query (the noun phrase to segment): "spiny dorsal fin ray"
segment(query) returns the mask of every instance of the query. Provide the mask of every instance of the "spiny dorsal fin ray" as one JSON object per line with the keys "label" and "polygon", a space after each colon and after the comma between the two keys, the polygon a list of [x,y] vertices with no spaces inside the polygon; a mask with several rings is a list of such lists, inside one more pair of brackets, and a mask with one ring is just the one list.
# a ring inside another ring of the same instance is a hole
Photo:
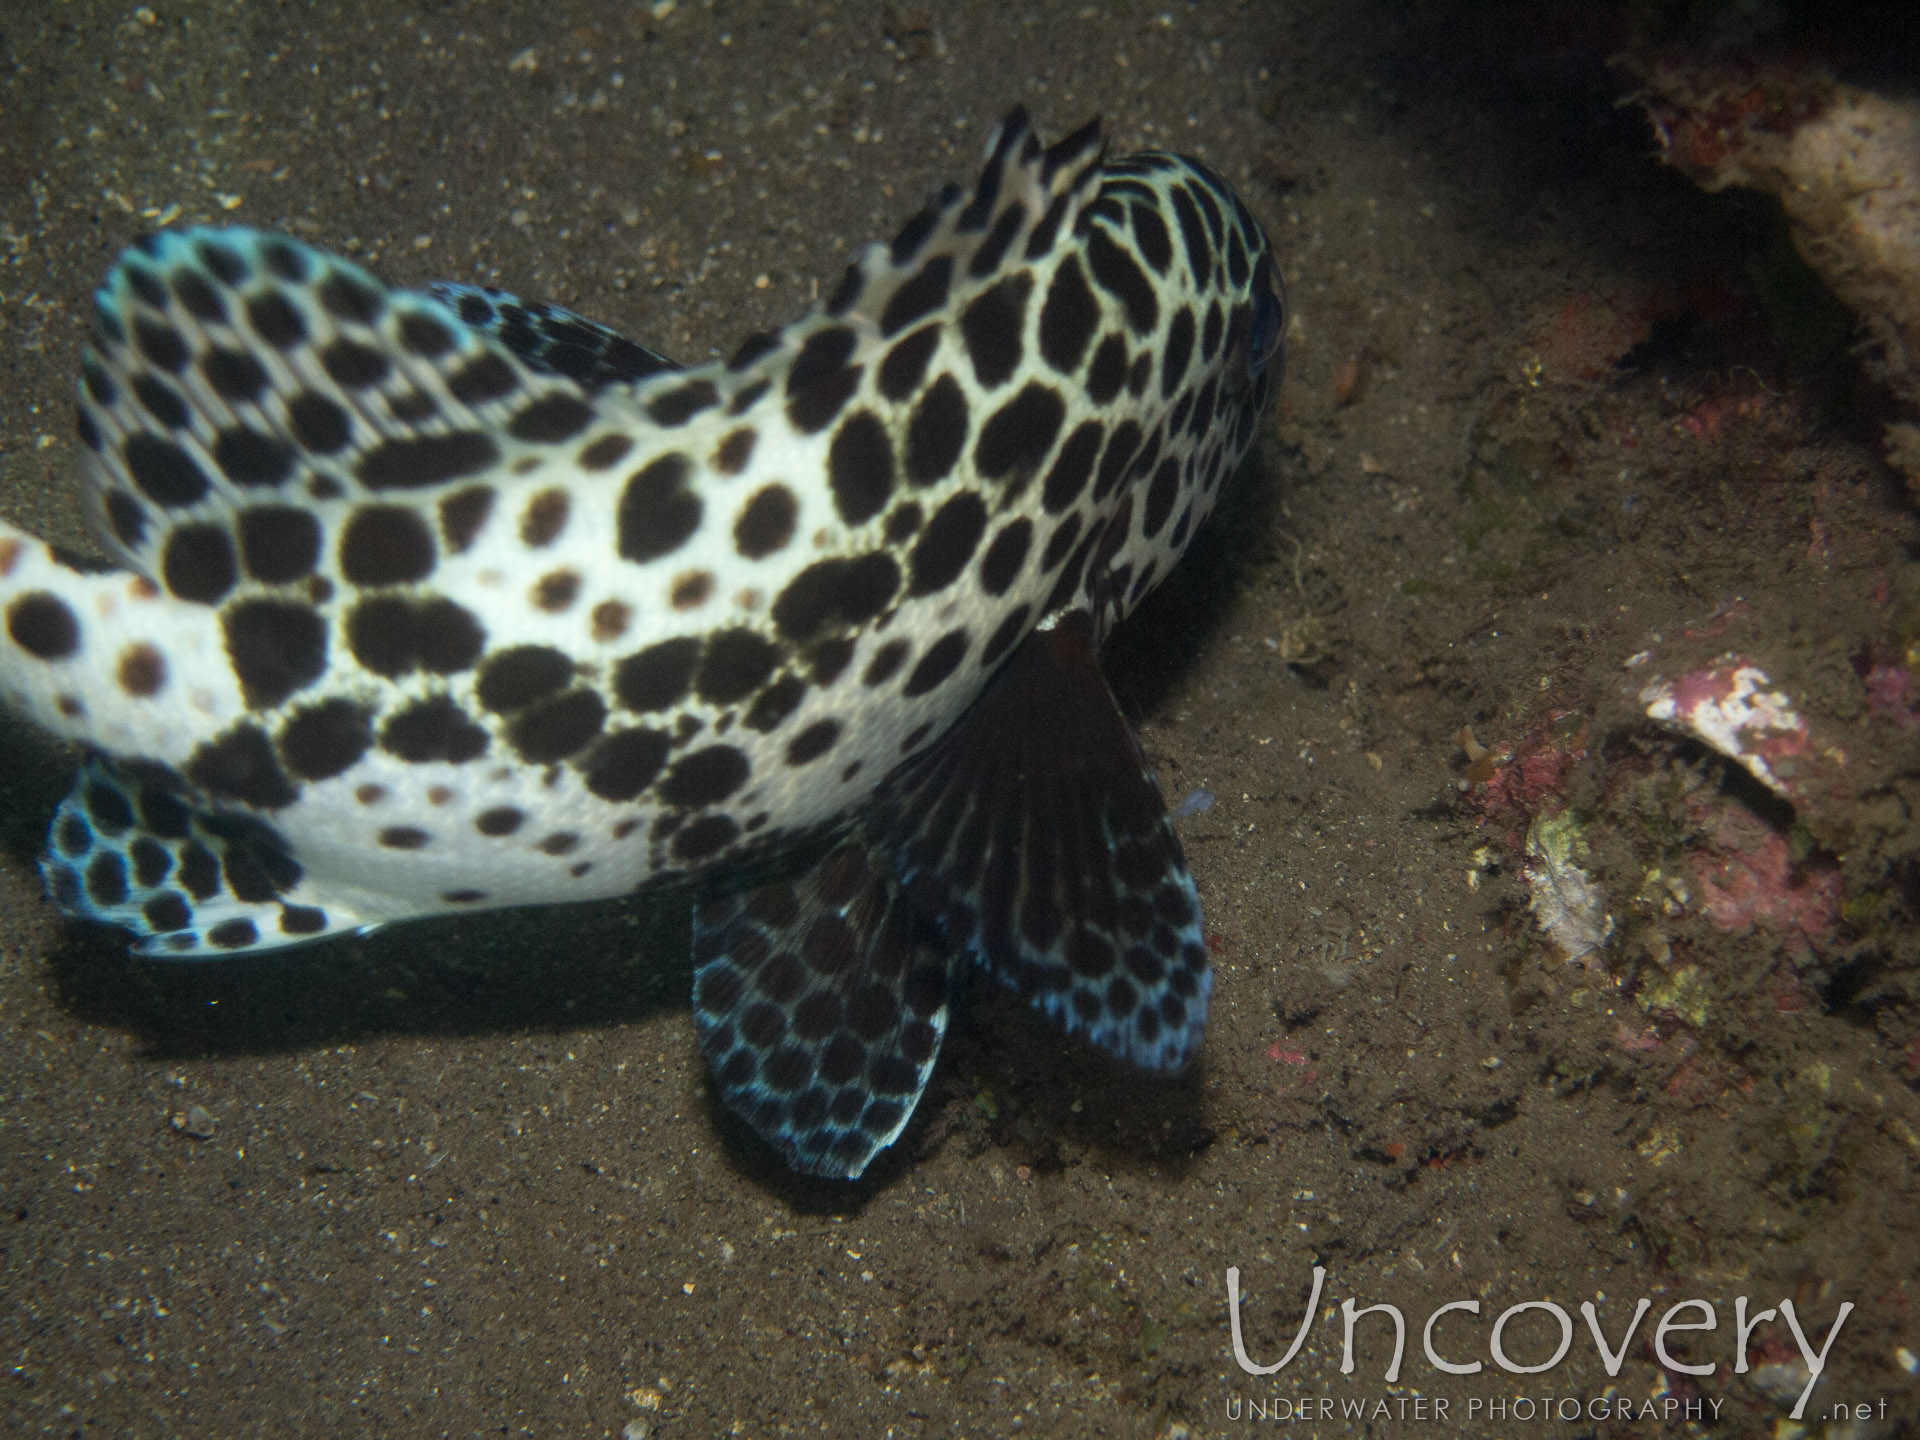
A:
{"label": "spiny dorsal fin ray", "polygon": [[[630,405],[603,417],[584,388],[555,370],[527,363],[432,294],[389,287],[353,263],[283,236],[243,229],[195,229],[150,236],[125,253],[95,297],[95,332],[83,363],[80,430],[87,449],[83,486],[97,535],[114,557],[183,598],[214,603],[236,582],[278,583],[324,545],[346,502],[376,493],[402,499],[474,481],[512,476],[562,445],[573,448],[603,419],[633,429]],[[262,536],[241,534],[236,518],[249,509],[263,516]]]}
{"label": "spiny dorsal fin ray", "polygon": [[950,185],[905,223],[891,242],[869,244],[852,264],[824,310],[829,317],[865,319],[885,338],[898,334],[937,308],[959,309],[967,294],[991,287],[1006,266],[1016,263],[1072,219],[1068,212],[1088,199],[1105,149],[1099,120],[1092,121],[1048,150],[1041,147],[1024,106],[1015,108],[989,138],[983,170],[971,193]]}
{"label": "spiny dorsal fin ray", "polygon": [[1024,640],[962,722],[883,785],[870,829],[897,865],[903,891],[919,913],[938,917],[951,943],[961,946],[1065,1030],[1142,1069],[1178,1072],[1196,1051],[1207,1011],[1210,979],[1197,895],[1158,789],[1096,663],[1091,616],[1075,610]]}
{"label": "spiny dorsal fin ray", "polygon": [[685,367],[610,328],[554,304],[524,300],[504,290],[452,282],[431,282],[425,289],[453,309],[464,323],[498,340],[520,360],[538,373],[565,376],[591,394],[614,384],[629,384],[661,373],[679,371]]}
{"label": "spiny dorsal fin ray", "polygon": [[807,872],[701,904],[694,916],[694,1014],[704,1052],[725,1104],[779,1150],[792,1168],[811,1174],[854,1179],[904,1128],[931,1073],[946,1025],[951,958],[944,946],[924,944],[892,881],[884,858],[855,837],[842,842]]}
{"label": "spiny dorsal fin ray", "polygon": [[329,934],[362,928],[359,918],[335,905],[311,904],[300,866],[271,829],[249,816],[198,809],[165,767],[116,762],[95,754],[84,760],[74,785],[56,813],[40,865],[51,897],[70,916],[118,925],[134,933],[136,952],[162,958],[201,958],[302,943]]}

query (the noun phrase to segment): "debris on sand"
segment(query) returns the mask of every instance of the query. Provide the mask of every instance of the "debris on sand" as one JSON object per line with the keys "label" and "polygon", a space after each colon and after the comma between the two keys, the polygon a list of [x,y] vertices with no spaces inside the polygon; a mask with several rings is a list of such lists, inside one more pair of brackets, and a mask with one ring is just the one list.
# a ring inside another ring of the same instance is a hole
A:
{"label": "debris on sand", "polygon": [[[1873,344],[1867,367],[1913,411],[1920,412],[1920,103],[1837,83],[1823,71],[1703,61],[1696,57],[1636,57],[1626,59],[1644,87],[1637,98],[1654,124],[1665,160],[1711,193],[1736,185],[1772,194],[1784,209],[1796,247],[1809,265],[1862,321]],[[1902,422],[1887,426],[1888,457],[1920,496],[1920,425]]]}
{"label": "debris on sand", "polygon": [[1613,932],[1613,919],[1607,911],[1605,894],[1578,862],[1586,858],[1587,843],[1571,810],[1534,819],[1526,840],[1524,874],[1531,894],[1530,905],[1539,926],[1570,964],[1596,953]]}
{"label": "debris on sand", "polygon": [[1794,709],[1788,695],[1773,687],[1768,674],[1750,659],[1730,652],[1671,681],[1657,676],[1639,691],[1647,716],[1665,728],[1691,736],[1739,765],[1775,794],[1796,805],[1808,798],[1802,779],[1808,769],[1820,760],[1844,766],[1845,753],[1830,746],[1823,755],[1816,750],[1808,725]]}

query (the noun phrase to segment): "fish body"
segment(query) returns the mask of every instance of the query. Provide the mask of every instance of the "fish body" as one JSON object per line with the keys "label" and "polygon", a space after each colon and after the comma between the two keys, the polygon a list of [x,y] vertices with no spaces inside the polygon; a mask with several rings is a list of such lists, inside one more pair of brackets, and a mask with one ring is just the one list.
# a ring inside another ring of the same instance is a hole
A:
{"label": "fish body", "polygon": [[723,1096],[800,1169],[854,1175],[902,1129],[936,1056],[954,963],[970,955],[1071,1031],[1138,1065],[1177,1070],[1197,1045],[1209,988],[1196,897],[1153,781],[1093,662],[1100,639],[1173,566],[1247,449],[1278,376],[1284,312],[1265,235],[1227,185],[1195,162],[1157,153],[1106,160],[1096,123],[1044,149],[1019,110],[996,131],[977,185],[941,193],[889,243],[867,247],[828,300],[722,362],[687,369],[569,312],[469,286],[393,289],[350,262],[279,235],[227,228],[160,233],[127,252],[98,294],[79,398],[91,528],[118,568],[83,571],[34,537],[0,524],[0,700],[88,755],[51,829],[42,871],[63,910],[130,929],[142,954],[190,957],[260,950],[439,912],[593,899],[695,881],[696,1019]]}

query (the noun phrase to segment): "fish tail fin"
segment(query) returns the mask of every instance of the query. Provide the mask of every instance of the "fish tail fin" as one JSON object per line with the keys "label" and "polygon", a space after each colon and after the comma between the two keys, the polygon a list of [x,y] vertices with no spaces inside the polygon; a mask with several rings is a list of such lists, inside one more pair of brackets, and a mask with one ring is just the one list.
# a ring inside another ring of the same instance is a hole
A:
{"label": "fish tail fin", "polygon": [[301,943],[334,933],[364,928],[359,918],[336,905],[302,904],[302,869],[273,828],[254,817],[199,809],[164,767],[89,756],[55,815],[40,866],[50,895],[68,916],[116,925],[135,934],[138,953],[167,958],[210,957]]}

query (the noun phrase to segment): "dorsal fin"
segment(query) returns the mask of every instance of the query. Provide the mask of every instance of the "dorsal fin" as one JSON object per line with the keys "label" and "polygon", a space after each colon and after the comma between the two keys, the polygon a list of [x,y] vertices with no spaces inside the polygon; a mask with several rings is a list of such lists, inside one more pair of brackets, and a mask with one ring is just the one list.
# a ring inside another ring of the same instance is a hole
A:
{"label": "dorsal fin", "polygon": [[840,384],[852,388],[852,367],[875,341],[892,339],[938,310],[958,313],[972,295],[993,288],[1009,269],[1045,255],[1063,231],[1069,231],[1082,206],[1090,202],[1105,146],[1099,120],[1093,120],[1051,147],[1041,147],[1025,107],[1016,107],[990,136],[981,173],[972,191],[948,185],[908,221],[890,242],[869,243],[851,263],[830,298],[788,327],[749,336],[729,362],[730,369],[787,379],[789,396],[819,386],[825,398]]}
{"label": "dorsal fin", "polygon": [[825,310],[831,316],[856,314],[874,322],[884,337],[899,333],[932,310],[946,305],[949,290],[957,297],[993,286],[1003,269],[1045,252],[1063,229],[1070,229],[1077,202],[1089,201],[1105,147],[1099,120],[1094,120],[1048,149],[1041,147],[1025,107],[1015,107],[989,137],[982,172],[970,192],[949,186],[906,222],[891,242],[869,244],[850,266]]}
{"label": "dorsal fin", "polygon": [[564,376],[593,393],[613,384],[629,384],[662,373],[686,368],[610,328],[557,305],[523,299],[504,290],[452,282],[432,282],[425,289],[454,309],[464,323],[497,339],[524,363],[540,373]]}

